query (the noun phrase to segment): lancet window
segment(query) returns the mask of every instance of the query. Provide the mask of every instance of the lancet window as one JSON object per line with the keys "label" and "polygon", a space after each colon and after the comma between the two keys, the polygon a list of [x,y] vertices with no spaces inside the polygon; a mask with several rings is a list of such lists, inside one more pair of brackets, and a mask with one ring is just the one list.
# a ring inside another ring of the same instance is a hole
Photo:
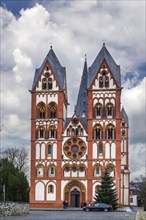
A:
{"label": "lancet window", "polygon": [[52,157],[53,155],[53,146],[50,144],[48,144],[48,157]]}

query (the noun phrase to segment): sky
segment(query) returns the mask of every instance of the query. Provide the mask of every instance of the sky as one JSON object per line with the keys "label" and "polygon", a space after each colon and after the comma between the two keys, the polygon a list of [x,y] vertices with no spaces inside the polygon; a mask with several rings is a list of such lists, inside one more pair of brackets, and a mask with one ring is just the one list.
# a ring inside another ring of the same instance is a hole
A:
{"label": "sky", "polygon": [[66,67],[67,76],[68,100],[70,104],[68,112],[68,117],[72,116],[76,102],[86,53],[88,67],[91,65],[105,42],[107,48],[115,61],[121,67],[122,87],[123,87],[122,94],[121,108],[123,105],[129,117],[129,159],[131,175],[131,181],[145,172],[146,160],[146,122],[145,118],[146,110],[146,99],[145,95],[146,81],[146,46],[145,42],[146,34],[145,26],[146,14],[146,2],[142,0],[116,1],[79,0],[77,1],[58,0],[58,1],[1,0],[1,97],[1,153],[6,149],[10,147],[24,147],[30,148],[30,122],[31,95],[29,91],[32,87],[35,69],[41,66],[49,50],[51,45],[62,66]]}

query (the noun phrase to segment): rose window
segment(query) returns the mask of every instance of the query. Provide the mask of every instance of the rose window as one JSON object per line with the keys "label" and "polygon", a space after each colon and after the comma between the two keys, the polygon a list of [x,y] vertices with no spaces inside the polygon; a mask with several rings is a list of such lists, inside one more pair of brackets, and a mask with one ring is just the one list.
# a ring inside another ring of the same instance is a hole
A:
{"label": "rose window", "polygon": [[79,159],[79,158],[83,157],[86,151],[86,145],[84,141],[82,139],[78,138],[71,138],[65,142],[64,147],[64,151],[65,155],[69,158],[75,159]]}

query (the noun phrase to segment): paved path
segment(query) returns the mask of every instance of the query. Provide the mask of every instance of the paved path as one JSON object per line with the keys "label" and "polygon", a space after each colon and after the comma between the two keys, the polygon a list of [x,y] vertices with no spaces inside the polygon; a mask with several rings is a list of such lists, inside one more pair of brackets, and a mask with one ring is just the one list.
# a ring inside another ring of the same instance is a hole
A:
{"label": "paved path", "polygon": [[136,214],[136,212],[115,212],[117,211],[109,212],[100,212],[102,211],[97,212],[93,211],[89,212],[81,211],[83,210],[74,211],[68,210],[56,211],[52,211],[46,210],[48,211],[43,211],[39,210],[41,211],[30,211],[30,213],[29,215],[21,216],[17,216],[1,217],[0,220],[135,220]]}
{"label": "paved path", "polygon": [[137,215],[136,216],[136,220],[146,220],[146,210],[145,212],[143,208],[138,208]]}

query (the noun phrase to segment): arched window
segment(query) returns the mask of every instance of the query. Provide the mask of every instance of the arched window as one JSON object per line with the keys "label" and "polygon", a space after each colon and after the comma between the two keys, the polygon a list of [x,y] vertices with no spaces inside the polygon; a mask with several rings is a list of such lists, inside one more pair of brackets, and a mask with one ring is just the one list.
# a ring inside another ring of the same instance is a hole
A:
{"label": "arched window", "polygon": [[70,136],[70,129],[68,127],[67,132],[67,136]]}
{"label": "arched window", "polygon": [[52,89],[52,78],[48,78],[48,90]]}
{"label": "arched window", "polygon": [[106,106],[107,112],[107,116],[113,116],[113,104],[112,103],[108,103]]}
{"label": "arched window", "polygon": [[48,114],[49,118],[57,118],[57,104],[54,102],[50,102],[48,106]]}
{"label": "arched window", "polygon": [[101,174],[101,166],[102,165],[98,164],[94,166],[94,176],[100,176]]}
{"label": "arched window", "polygon": [[42,90],[46,90],[47,88],[47,80],[48,79],[44,78],[42,80]]}
{"label": "arched window", "polygon": [[103,76],[100,76],[99,79],[99,88],[103,88]]}
{"label": "arched window", "polygon": [[114,164],[110,163],[108,163],[105,168],[108,173],[109,171],[109,173],[114,171],[115,167]]}
{"label": "arched window", "polygon": [[122,137],[125,137],[126,136],[126,132],[123,128],[122,133]]}
{"label": "arched window", "polygon": [[109,77],[107,76],[105,76],[105,87],[108,88],[109,86]]}
{"label": "arched window", "polygon": [[52,157],[53,155],[53,147],[50,143],[48,146],[48,157]]}
{"label": "arched window", "polygon": [[108,72],[104,69],[101,73],[102,76],[99,77],[99,88],[108,88],[109,86],[109,76],[107,76]]}
{"label": "arched window", "polygon": [[41,102],[37,104],[37,118],[45,118],[45,103]]}
{"label": "arched window", "polygon": [[96,185],[95,190],[95,194],[97,194],[100,188],[100,185]]}
{"label": "arched window", "polygon": [[41,138],[45,138],[45,129],[41,126],[37,129],[36,134],[36,139]]}
{"label": "arched window", "polygon": [[48,138],[57,138],[57,131],[55,127],[56,126],[50,126],[48,130]]}
{"label": "arched window", "polygon": [[54,186],[53,185],[49,185],[48,188],[48,193],[54,193]]}
{"label": "arched window", "polygon": [[43,166],[39,165],[37,167],[37,177],[43,177],[44,175],[44,170]]}
{"label": "arched window", "polygon": [[93,129],[93,139],[101,139],[102,137],[102,130],[100,125],[95,125]]}
{"label": "arched window", "polygon": [[49,171],[48,169],[49,173],[49,176],[55,176],[55,167],[56,166],[52,165],[50,166],[49,167]]}
{"label": "arched window", "polygon": [[110,124],[107,126],[106,132],[107,134],[107,139],[114,139],[115,137],[115,129],[114,125]]}
{"label": "arched window", "polygon": [[102,156],[103,154],[103,147],[102,142],[100,142],[97,147],[97,156]]}
{"label": "arched window", "polygon": [[102,104],[101,103],[97,103],[94,108],[94,112],[95,118],[100,117],[102,114]]}

